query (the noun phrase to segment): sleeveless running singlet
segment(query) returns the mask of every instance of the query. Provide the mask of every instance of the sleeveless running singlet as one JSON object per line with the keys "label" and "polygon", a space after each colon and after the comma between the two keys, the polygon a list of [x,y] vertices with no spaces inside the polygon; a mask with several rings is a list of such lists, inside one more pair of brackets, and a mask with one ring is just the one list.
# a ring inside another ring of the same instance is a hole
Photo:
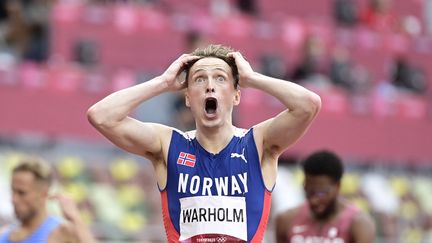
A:
{"label": "sleeveless running singlet", "polygon": [[322,242],[335,243],[349,243],[351,240],[350,228],[355,215],[359,212],[358,208],[352,205],[348,205],[334,220],[322,226],[313,219],[307,203],[302,204],[299,209],[299,210],[288,230],[288,238],[290,243]]}
{"label": "sleeveless running singlet", "polygon": [[270,210],[271,192],[265,188],[260,165],[258,154],[253,135],[253,129],[247,130],[237,128],[234,136],[226,147],[217,154],[208,153],[196,140],[194,131],[185,133],[174,130],[172,136],[168,154],[167,171],[167,184],[165,189],[161,190],[162,205],[165,228],[169,242],[261,242],[263,237]]}
{"label": "sleeveless running singlet", "polygon": [[[57,218],[50,216],[34,231],[34,232],[25,239],[21,241],[17,241],[20,243],[43,243],[47,242],[48,238],[52,231],[60,225],[60,220]],[[10,242],[9,237],[11,233],[15,227],[11,227],[11,228],[7,230],[1,235],[0,236],[0,243],[15,243],[15,241],[11,241]]]}

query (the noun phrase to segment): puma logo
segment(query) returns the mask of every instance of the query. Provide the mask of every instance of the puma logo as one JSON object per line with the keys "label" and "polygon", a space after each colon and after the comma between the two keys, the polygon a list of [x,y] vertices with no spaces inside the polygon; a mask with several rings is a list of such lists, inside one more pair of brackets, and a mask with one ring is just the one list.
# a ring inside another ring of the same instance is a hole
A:
{"label": "puma logo", "polygon": [[245,151],[244,147],[241,154],[235,153],[231,153],[231,158],[241,158],[246,164],[247,162],[247,161],[244,155],[244,149]]}

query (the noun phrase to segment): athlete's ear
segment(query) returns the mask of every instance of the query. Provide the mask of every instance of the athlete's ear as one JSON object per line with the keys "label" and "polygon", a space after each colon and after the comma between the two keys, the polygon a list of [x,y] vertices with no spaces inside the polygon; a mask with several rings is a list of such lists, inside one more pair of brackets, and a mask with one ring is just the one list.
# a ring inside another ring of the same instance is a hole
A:
{"label": "athlete's ear", "polygon": [[186,107],[190,107],[189,97],[186,91],[184,95],[185,95],[185,103]]}
{"label": "athlete's ear", "polygon": [[47,198],[49,195],[50,190],[49,186],[45,183],[41,182],[36,182],[35,185],[37,187],[37,191],[39,192],[41,196]]}
{"label": "athlete's ear", "polygon": [[239,105],[241,97],[241,91],[238,89],[236,92],[235,97],[234,95],[233,105],[235,106]]}

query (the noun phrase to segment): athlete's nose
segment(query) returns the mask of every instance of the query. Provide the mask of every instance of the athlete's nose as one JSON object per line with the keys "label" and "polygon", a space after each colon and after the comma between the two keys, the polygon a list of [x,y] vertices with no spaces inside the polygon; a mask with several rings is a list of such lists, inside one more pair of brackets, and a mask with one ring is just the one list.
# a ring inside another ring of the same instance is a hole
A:
{"label": "athlete's nose", "polygon": [[214,93],[215,91],[215,89],[213,85],[213,80],[209,79],[208,80],[206,89],[206,93]]}
{"label": "athlete's nose", "polygon": [[313,206],[317,206],[319,203],[317,198],[316,197],[312,197],[309,201],[310,205]]}

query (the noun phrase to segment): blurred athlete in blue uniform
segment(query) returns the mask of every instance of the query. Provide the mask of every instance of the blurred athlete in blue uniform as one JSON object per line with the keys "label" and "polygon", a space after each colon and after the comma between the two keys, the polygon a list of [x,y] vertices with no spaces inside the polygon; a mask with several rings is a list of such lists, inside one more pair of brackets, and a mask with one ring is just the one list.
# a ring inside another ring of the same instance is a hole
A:
{"label": "blurred athlete in blue uniform", "polygon": [[[0,237],[0,243],[12,243],[16,242],[23,243],[56,243],[60,242],[81,243],[93,243],[95,240],[90,232],[82,221],[77,208],[74,202],[66,196],[59,194],[53,196],[49,196],[49,190],[53,177],[51,169],[49,165],[39,158],[29,157],[22,160],[12,171],[12,181],[11,185],[12,191],[12,201],[16,217],[19,222],[17,225],[10,225],[1,230]],[[59,218],[49,215],[46,209],[46,203],[48,199],[53,199],[58,201],[66,222]]]}

